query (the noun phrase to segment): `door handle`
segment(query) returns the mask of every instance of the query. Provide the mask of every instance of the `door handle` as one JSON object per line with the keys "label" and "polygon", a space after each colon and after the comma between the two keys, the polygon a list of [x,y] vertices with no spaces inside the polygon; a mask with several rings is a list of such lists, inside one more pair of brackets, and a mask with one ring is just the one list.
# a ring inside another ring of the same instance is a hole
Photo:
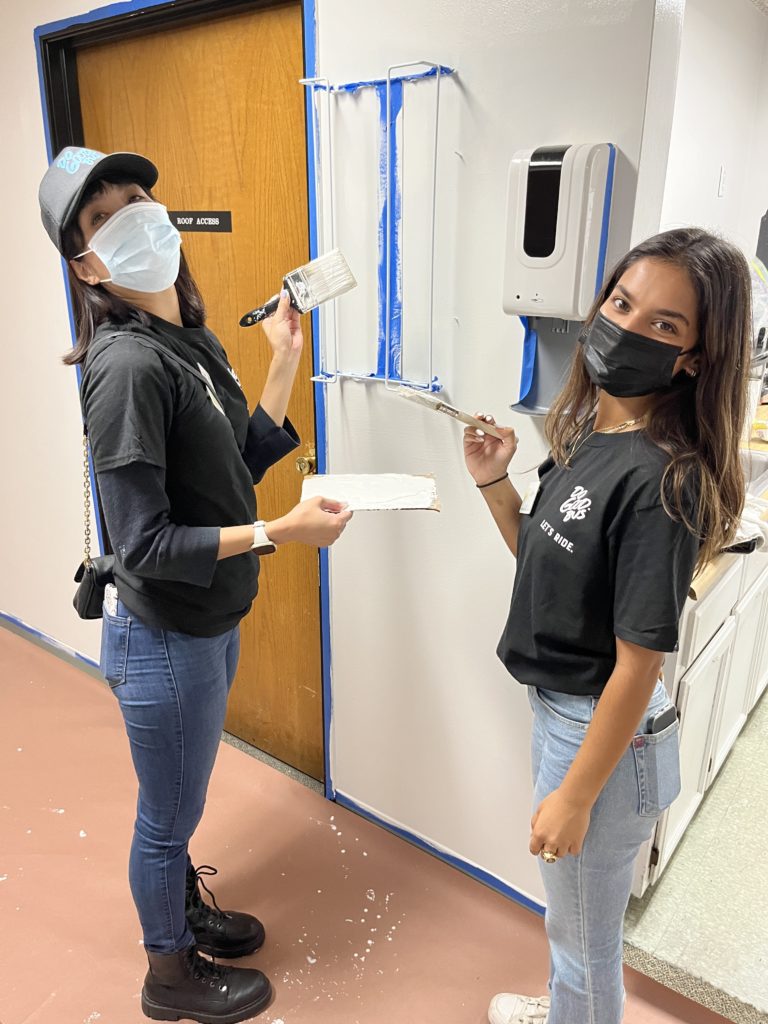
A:
{"label": "door handle", "polygon": [[314,445],[306,445],[306,454],[299,456],[296,460],[296,470],[303,476],[314,475],[317,471],[317,464],[316,451]]}

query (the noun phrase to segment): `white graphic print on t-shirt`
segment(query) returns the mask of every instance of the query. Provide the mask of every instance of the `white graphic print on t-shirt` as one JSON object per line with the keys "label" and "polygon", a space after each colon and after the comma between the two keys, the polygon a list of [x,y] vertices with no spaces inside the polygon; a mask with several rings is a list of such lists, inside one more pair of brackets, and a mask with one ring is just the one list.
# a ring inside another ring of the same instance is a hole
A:
{"label": "white graphic print on t-shirt", "polygon": [[560,512],[564,514],[563,521],[566,523],[573,519],[578,520],[584,520],[588,511],[590,510],[592,503],[591,499],[587,498],[588,490],[578,485],[573,491],[570,497],[560,507]]}

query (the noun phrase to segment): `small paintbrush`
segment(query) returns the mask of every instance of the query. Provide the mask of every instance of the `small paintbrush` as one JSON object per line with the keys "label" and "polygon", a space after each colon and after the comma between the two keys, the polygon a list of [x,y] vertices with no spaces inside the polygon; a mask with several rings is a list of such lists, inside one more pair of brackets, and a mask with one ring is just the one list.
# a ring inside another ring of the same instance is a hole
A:
{"label": "small paintbrush", "polygon": [[474,428],[499,439],[503,439],[501,433],[492,425],[480,419],[455,408],[432,393],[422,391],[409,387],[402,386],[395,392],[400,396],[438,412],[446,414],[459,421]]}
{"label": "small paintbrush", "polygon": [[[303,314],[330,300],[334,299],[355,287],[357,283],[341,251],[336,249],[291,272],[285,276],[283,284],[289,294],[291,306]],[[263,305],[245,314],[239,321],[240,327],[250,327],[262,321],[276,312],[281,296],[275,295]]]}

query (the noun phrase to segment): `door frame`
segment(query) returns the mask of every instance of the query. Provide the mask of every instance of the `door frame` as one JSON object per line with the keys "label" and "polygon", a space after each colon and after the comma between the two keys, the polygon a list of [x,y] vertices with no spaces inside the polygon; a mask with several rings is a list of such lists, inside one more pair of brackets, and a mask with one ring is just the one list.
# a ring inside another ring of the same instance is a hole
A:
{"label": "door frame", "polygon": [[[213,19],[242,11],[283,5],[287,0],[129,0],[123,0],[85,13],[38,26],[34,33],[45,140],[48,163],[66,145],[84,146],[75,52],[81,46],[121,39],[170,27]],[[335,800],[336,795],[331,773],[331,726],[332,716],[329,558],[327,548],[319,551],[321,658],[323,698],[323,749],[326,799]],[[305,89],[305,113],[310,259],[318,257],[318,222],[316,198],[315,141],[311,128],[311,90]],[[317,34],[316,0],[300,0],[302,11],[304,74],[308,79],[316,75]],[[325,392],[323,384],[314,384],[315,435],[318,472],[325,473],[327,464],[327,437]],[[316,374],[321,364],[319,311],[312,311],[313,369]],[[62,257],[61,262],[70,329],[74,345],[75,327],[66,263]],[[104,540],[94,474],[91,466],[91,480],[99,547],[104,552]],[[77,366],[78,389],[82,372]]]}

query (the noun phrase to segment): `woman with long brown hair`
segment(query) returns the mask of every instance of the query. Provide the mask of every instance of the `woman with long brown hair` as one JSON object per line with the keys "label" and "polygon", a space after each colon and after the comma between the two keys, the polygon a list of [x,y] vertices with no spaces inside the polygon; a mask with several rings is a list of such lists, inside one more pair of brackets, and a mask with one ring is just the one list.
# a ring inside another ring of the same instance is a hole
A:
{"label": "woman with long brown hair", "polygon": [[180,249],[181,240],[164,207],[152,196],[158,169],[144,156],[68,147],[56,157],[39,186],[42,219],[49,236],[68,264],[78,341],[64,361],[82,367],[81,401],[109,538],[115,554],[115,583],[105,589],[100,669],[120,704],[140,787],[129,865],[130,885],[140,920],[149,967],[142,992],[142,1009],[151,1019],[233,1023],[252,1018],[269,1005],[272,984],[258,969],[224,966],[199,955],[230,959],[252,954],[264,944],[266,930],[254,915],[207,905],[199,891],[200,877],[216,870],[192,865],[187,846],[201,818],[239,655],[239,625],[257,594],[259,559],[289,541],[324,547],[336,542],[352,514],[337,503],[313,498],[268,524],[257,519],[254,488],[271,466],[299,443],[286,414],[303,344],[300,320],[285,291],[275,315],[263,325],[273,357],[259,401],[252,413],[219,339],[207,328],[203,300]]}
{"label": "woman with long brown hair", "polygon": [[546,924],[551,953],[549,997],[497,994],[489,1009],[490,1024],[619,1024],[623,1014],[622,933],[635,859],[661,812],[675,800],[680,788],[678,721],[660,675],[665,653],[677,649],[679,620],[694,572],[732,542],[743,507],[746,487],[739,456],[751,338],[750,279],[746,259],[733,245],[700,229],[690,228],[662,233],[637,246],[618,263],[586,320],[567,383],[548,416],[546,430],[551,450],[525,500],[514,488],[506,472],[518,445],[513,429],[501,428],[502,440],[466,430],[465,462],[517,564],[511,608],[497,653],[512,676],[527,687],[534,714],[532,750],[534,801],[529,851],[539,858],[547,901]]}

